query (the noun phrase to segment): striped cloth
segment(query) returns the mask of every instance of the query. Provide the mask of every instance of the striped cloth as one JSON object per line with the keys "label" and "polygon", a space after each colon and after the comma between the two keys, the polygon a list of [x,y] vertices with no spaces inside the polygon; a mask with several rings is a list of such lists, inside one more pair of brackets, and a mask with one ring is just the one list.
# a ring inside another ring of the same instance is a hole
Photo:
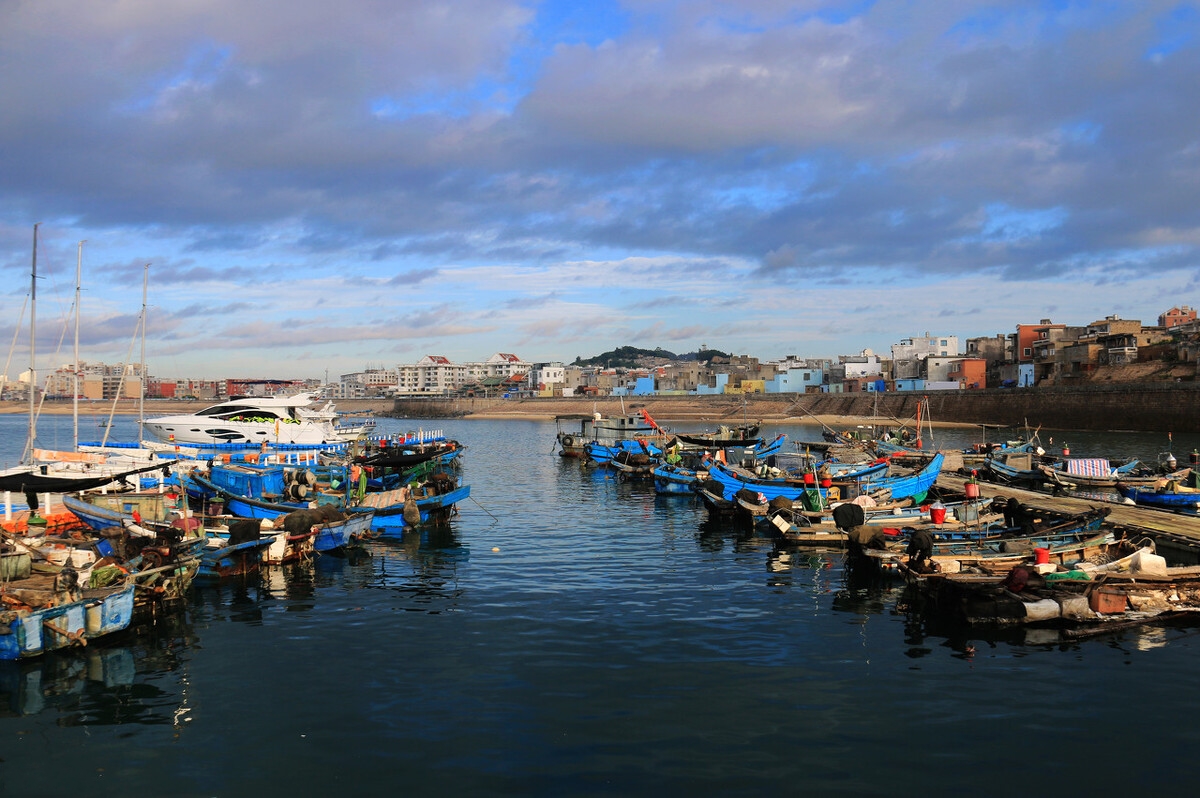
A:
{"label": "striped cloth", "polygon": [[1098,477],[1108,477],[1111,471],[1108,460],[1103,458],[1077,458],[1066,460],[1066,472],[1071,475]]}

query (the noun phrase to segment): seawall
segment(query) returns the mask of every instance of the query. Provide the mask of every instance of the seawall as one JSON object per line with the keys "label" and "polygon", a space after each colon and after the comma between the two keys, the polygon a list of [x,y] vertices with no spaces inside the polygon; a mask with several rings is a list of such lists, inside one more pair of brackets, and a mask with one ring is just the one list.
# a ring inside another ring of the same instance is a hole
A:
{"label": "seawall", "polygon": [[744,419],[802,421],[812,417],[879,417],[911,422],[915,417],[920,400],[929,399],[929,416],[933,421],[1050,429],[1129,430],[1156,432],[1200,432],[1200,386],[1195,383],[1148,383],[1118,385],[985,390],[838,394],[764,394],[746,395],[586,397],[519,399],[450,398],[446,399],[397,399],[393,415],[417,418],[476,416],[493,418],[542,417],[599,412],[609,416],[644,408],[654,417],[666,420],[695,420],[731,423]]}

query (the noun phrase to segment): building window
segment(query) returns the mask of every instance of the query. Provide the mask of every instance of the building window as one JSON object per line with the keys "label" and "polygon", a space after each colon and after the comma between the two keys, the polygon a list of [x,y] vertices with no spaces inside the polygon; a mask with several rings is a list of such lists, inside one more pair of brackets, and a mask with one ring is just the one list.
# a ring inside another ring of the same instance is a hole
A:
{"label": "building window", "polygon": [[1023,349],[1023,356],[1028,357],[1030,357],[1032,354],[1031,348],[1027,347]]}

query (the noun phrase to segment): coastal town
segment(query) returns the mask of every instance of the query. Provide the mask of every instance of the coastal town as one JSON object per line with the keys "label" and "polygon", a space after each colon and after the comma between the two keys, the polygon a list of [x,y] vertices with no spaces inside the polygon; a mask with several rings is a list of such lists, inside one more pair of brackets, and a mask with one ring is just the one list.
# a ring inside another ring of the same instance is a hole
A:
{"label": "coastal town", "polygon": [[[369,368],[340,375],[338,379],[238,378],[221,379],[165,378],[146,373],[145,399],[212,400],[238,395],[267,396],[305,391],[340,400],[428,397],[513,398],[589,396],[688,396],[977,390],[1080,385],[1094,383],[1194,382],[1200,346],[1200,326],[1195,308],[1183,304],[1164,311],[1153,325],[1112,315],[1079,326],[1047,320],[1017,324],[1013,332],[961,340],[958,336],[926,333],[892,342],[887,356],[869,350],[830,359],[790,355],[775,360],[722,352],[703,345],[696,352],[681,354],[627,347],[576,362],[528,361],[513,353],[497,352],[482,361],[457,363],[442,355],[428,355],[411,364]],[[44,388],[47,399],[71,398],[78,377],[78,396],[89,400],[136,399],[142,396],[143,364],[80,363],[78,371],[68,363],[46,374]],[[4,399],[21,400],[29,372],[4,386]]]}

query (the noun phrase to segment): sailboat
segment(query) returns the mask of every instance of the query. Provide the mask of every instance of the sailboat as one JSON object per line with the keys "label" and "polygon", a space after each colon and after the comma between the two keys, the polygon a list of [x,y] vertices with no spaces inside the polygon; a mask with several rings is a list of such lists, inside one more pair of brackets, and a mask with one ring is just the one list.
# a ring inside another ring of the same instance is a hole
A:
{"label": "sailboat", "polygon": [[[133,475],[162,468],[163,464],[141,465],[137,468],[118,470],[108,462],[108,457],[74,452],[47,452],[36,448],[37,431],[36,311],[37,252],[38,224],[34,224],[30,300],[29,420],[28,436],[21,463],[16,467],[0,471],[0,491],[25,493],[31,509],[38,507],[36,495],[40,493],[62,493],[94,489],[121,482]],[[81,269],[82,246],[81,242],[77,275],[77,286]]]}

